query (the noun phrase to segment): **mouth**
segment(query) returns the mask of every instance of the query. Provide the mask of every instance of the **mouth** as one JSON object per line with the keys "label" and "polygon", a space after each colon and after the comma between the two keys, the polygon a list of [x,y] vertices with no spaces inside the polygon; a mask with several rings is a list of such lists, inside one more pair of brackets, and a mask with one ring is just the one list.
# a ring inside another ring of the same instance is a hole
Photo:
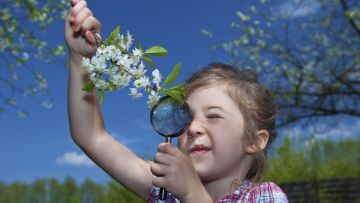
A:
{"label": "mouth", "polygon": [[192,147],[191,146],[189,153],[189,155],[200,155],[204,154],[209,151],[211,150],[211,148],[204,145],[196,145]]}

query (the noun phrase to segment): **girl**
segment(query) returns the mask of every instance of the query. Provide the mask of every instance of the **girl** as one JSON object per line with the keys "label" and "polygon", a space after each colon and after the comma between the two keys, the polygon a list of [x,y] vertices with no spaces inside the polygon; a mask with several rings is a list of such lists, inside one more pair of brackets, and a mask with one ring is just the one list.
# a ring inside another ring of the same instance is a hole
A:
{"label": "girl", "polygon": [[179,147],[166,143],[160,144],[153,162],[141,159],[123,145],[111,137],[105,129],[97,98],[95,92],[89,93],[81,90],[89,76],[81,66],[82,57],[91,57],[97,48],[94,33],[100,33],[100,23],[92,14],[85,1],[77,0],[71,0],[72,6],[65,22],[65,39],[69,49],[70,65],[68,100],[68,105],[70,128],[73,140],[96,163],[116,180],[131,191],[150,202],[158,202],[159,187],[165,188],[169,192],[166,202],[276,202],[287,202],[287,198],[278,186],[273,183],[258,183],[261,179],[266,164],[265,153],[266,147],[272,140],[274,136],[275,109],[272,98],[266,89],[258,83],[255,76],[224,64],[211,64],[192,76],[186,83],[187,96],[186,100],[193,114],[193,120],[184,134],[179,137]]}

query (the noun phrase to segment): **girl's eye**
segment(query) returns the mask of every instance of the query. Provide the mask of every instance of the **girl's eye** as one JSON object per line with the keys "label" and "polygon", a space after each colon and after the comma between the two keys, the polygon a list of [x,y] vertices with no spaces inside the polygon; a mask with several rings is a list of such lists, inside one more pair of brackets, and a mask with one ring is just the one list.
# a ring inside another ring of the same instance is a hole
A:
{"label": "girl's eye", "polygon": [[220,115],[216,114],[211,114],[206,116],[208,117],[206,118],[211,119],[217,119],[222,118]]}

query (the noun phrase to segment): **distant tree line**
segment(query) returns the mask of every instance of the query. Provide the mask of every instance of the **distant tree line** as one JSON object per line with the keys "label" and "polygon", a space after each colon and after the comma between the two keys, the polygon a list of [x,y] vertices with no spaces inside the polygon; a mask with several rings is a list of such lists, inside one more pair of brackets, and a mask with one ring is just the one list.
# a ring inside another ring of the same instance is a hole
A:
{"label": "distant tree line", "polygon": [[278,183],[297,182],[302,181],[319,180],[336,179],[343,178],[360,177],[360,157],[358,151],[360,147],[360,139],[348,139],[336,142],[328,140],[322,140],[310,139],[303,143],[287,137],[284,140],[281,145],[273,149],[270,154],[269,164],[265,179],[271,181]]}
{"label": "distant tree line", "polygon": [[115,182],[110,182],[105,185],[96,183],[92,180],[88,179],[79,184],[71,177],[67,177],[62,183],[55,179],[40,179],[35,181],[30,184],[15,182],[10,184],[0,183],[0,203],[127,203],[132,202],[136,203],[144,201]]}
{"label": "distant tree line", "polygon": [[[345,140],[337,142],[327,140],[321,141],[310,140],[303,143],[294,138],[285,138],[284,142],[270,151],[269,166],[265,180],[280,183],[310,181],[316,179],[321,180],[360,177],[360,159],[357,152],[360,146],[360,140]],[[88,179],[79,184],[72,177],[68,177],[62,182],[55,179],[39,179],[29,184],[20,182],[8,183],[0,182],[0,203],[126,203],[130,202],[134,203],[141,202],[146,202],[127,190],[119,184],[115,182],[110,182],[106,184],[100,184]]]}

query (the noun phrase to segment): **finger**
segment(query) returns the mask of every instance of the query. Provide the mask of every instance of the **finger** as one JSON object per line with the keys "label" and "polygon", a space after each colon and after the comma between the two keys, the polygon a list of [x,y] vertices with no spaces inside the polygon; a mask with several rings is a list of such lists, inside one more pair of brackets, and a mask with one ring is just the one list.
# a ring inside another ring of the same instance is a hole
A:
{"label": "finger", "polygon": [[75,19],[75,17],[70,14],[70,11],[67,17],[67,18],[70,23],[73,23]]}
{"label": "finger", "polygon": [[[70,23],[73,23],[75,19],[75,16],[74,16],[77,12],[80,7],[81,9],[81,6],[77,6],[74,11],[74,7],[81,1],[79,0],[72,0],[71,3],[71,8],[69,10],[68,15],[68,19]],[[82,2],[81,4],[86,5],[86,2]]]}
{"label": "finger", "polygon": [[93,32],[88,30],[87,32],[86,30],[85,36],[86,40],[90,42],[91,44],[98,45],[98,43],[95,37]]}
{"label": "finger", "polygon": [[78,15],[79,12],[86,7],[87,7],[87,2],[85,1],[79,1],[76,5],[71,8],[71,15],[75,16]]}
{"label": "finger", "polygon": [[172,155],[161,152],[157,152],[154,157],[155,164],[156,163],[162,164],[169,165],[175,161],[173,160],[177,158],[173,156]]}
{"label": "finger", "polygon": [[71,5],[74,6],[81,0],[71,0]]}
{"label": "finger", "polygon": [[[76,16],[74,21],[72,27],[75,32],[79,31],[82,25],[88,17],[92,16],[92,15],[91,11],[87,8],[85,8]],[[85,34],[85,32],[87,30],[83,30]]]}
{"label": "finger", "polygon": [[101,25],[99,21],[93,16],[88,16],[81,25],[80,28],[83,33],[85,33],[89,30],[90,30],[96,33],[100,33],[100,29]]}
{"label": "finger", "polygon": [[163,177],[157,177],[155,176],[152,181],[152,184],[157,187],[164,188],[165,188],[166,184],[165,178]]}
{"label": "finger", "polygon": [[153,175],[160,177],[160,176],[164,176],[165,174],[166,166],[165,166],[161,164],[152,163],[151,165],[150,163],[150,169]]}
{"label": "finger", "polygon": [[180,155],[178,154],[182,152],[174,145],[170,143],[162,143],[158,145],[158,151],[161,152],[175,156],[179,156]]}

